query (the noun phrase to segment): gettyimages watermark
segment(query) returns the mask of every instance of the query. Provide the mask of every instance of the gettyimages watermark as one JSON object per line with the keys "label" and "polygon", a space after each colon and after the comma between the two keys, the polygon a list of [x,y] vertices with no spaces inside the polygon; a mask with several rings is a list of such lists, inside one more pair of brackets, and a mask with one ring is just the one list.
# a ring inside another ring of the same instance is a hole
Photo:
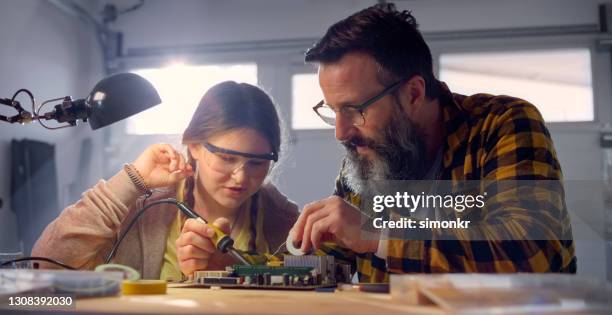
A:
{"label": "gettyimages watermark", "polygon": [[484,241],[497,240],[569,240],[588,237],[595,239],[612,240],[612,185],[603,181],[514,180],[496,181],[370,181],[360,193],[349,196],[353,203],[357,205],[362,215],[362,239],[442,240]]}

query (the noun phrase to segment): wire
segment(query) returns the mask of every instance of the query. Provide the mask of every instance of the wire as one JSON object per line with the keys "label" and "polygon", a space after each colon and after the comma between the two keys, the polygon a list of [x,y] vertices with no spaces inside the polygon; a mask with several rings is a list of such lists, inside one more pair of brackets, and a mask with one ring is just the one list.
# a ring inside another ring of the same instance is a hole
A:
{"label": "wire", "polygon": [[278,246],[278,248],[276,249],[272,255],[272,256],[276,256],[276,254],[278,254],[283,247],[284,246],[285,246],[287,242],[286,241],[284,242]]}
{"label": "wire", "polygon": [[33,114],[35,110],[35,100],[33,95],[29,90],[25,89],[21,89],[17,91],[16,91],[11,99],[11,102],[13,102],[20,93],[27,93],[31,101],[32,110]]}
{"label": "wire", "polygon": [[[35,113],[35,99],[33,95],[29,90],[25,89],[19,89],[19,90],[15,92],[11,99],[11,103],[13,103],[16,101],[15,100],[20,93],[25,93],[28,95],[31,102],[32,111],[31,115],[34,115]],[[22,114],[23,108],[20,106],[17,107],[19,114],[20,115]],[[32,117],[33,119],[35,118],[33,117]]]}
{"label": "wire", "polygon": [[[143,207],[134,218],[130,222],[127,227],[120,236],[113,246],[111,250],[105,259],[104,264],[108,264],[115,254],[119,246],[127,234],[133,226],[146,211],[154,206],[161,204],[170,204],[177,205],[177,200],[170,198],[168,199],[164,199],[153,202]],[[145,200],[146,203],[146,197]]]}
{"label": "wire", "polygon": [[77,269],[57,260],[45,257],[42,257],[32,256],[30,257],[25,257],[9,260],[4,262],[0,264],[0,267],[2,267],[10,265],[18,262],[25,261],[43,261],[51,263],[62,267],[66,269],[72,270],[76,270]]}

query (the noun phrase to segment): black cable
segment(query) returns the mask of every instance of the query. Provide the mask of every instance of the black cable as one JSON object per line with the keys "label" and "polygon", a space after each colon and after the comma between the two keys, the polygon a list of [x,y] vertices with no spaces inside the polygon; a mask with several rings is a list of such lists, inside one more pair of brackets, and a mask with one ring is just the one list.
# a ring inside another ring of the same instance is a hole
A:
{"label": "black cable", "polygon": [[[164,199],[153,202],[143,207],[138,213],[132,220],[124,231],[120,236],[113,246],[110,252],[103,263],[108,264],[115,254],[119,246],[127,234],[138,220],[143,214],[147,210],[154,206],[165,203],[168,204],[178,205],[178,201],[176,199],[168,198],[169,199]],[[145,201],[146,203],[146,198]]]}
{"label": "black cable", "polygon": [[[130,222],[113,246],[106,258],[103,264],[108,264],[115,254],[124,238],[134,225],[147,210],[159,204],[171,204],[176,206],[184,212],[191,213],[192,216],[196,216],[191,210],[187,208],[180,202],[173,198],[168,198],[166,199],[158,200],[144,206]],[[0,264],[0,268],[21,261],[43,261],[55,264],[69,270],[75,270],[77,269],[54,259],[43,257],[25,257],[6,261]],[[144,198],[143,205],[150,196],[150,195]]]}
{"label": "black cable", "polygon": [[49,258],[45,257],[39,257],[34,256],[30,257],[25,257],[9,260],[4,262],[0,264],[0,268],[12,264],[23,261],[43,261],[51,263],[62,267],[66,269],[72,270],[76,270],[77,269],[73,267],[54,259]]}
{"label": "black cable", "polygon": [[[105,264],[109,263],[118,248],[120,244],[127,234],[127,233],[133,226],[136,222],[142,215],[145,211],[154,206],[165,203],[176,205],[179,202],[174,199],[170,198],[157,201],[143,207],[133,220],[131,221],[126,229],[115,244],[106,259]],[[72,270],[76,270],[78,269],[64,263],[54,259],[45,257],[32,256],[30,257],[25,257],[9,260],[1,263],[0,268],[19,262],[24,261],[43,261],[51,263],[62,267],[66,269]],[[143,202],[144,204],[151,195],[147,195]]]}
{"label": "black cable", "polygon": [[16,91],[11,99],[11,102],[14,102],[17,96],[21,93],[25,93],[29,96],[31,103],[32,110],[32,114],[35,114],[35,99],[33,95],[29,90],[25,89],[18,89],[20,90]]}
{"label": "black cable", "polygon": [[17,96],[21,93],[27,93],[31,100],[34,100],[34,96],[33,95],[29,90],[25,89],[19,89],[19,90],[15,92],[12,98],[13,102]]}

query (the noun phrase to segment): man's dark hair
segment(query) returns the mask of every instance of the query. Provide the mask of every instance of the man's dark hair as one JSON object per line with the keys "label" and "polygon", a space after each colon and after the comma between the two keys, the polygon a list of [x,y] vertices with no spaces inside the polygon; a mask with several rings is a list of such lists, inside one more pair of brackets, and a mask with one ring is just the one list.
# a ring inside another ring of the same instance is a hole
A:
{"label": "man's dark hair", "polygon": [[369,54],[374,58],[381,68],[377,80],[384,85],[388,85],[402,78],[410,78],[417,74],[424,78],[427,98],[436,99],[438,92],[438,81],[434,78],[431,52],[418,29],[418,25],[415,19],[409,11],[398,11],[393,3],[384,3],[375,5],[358,12],[332,25],[318,42],[305,53],[305,62],[333,63],[342,58],[346,53],[359,51]]}

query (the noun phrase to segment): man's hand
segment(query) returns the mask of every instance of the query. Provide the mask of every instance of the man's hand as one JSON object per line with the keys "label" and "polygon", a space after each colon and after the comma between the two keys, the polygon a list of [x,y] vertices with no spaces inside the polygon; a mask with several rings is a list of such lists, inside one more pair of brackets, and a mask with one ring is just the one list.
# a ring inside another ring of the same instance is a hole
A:
{"label": "man's hand", "polygon": [[296,246],[301,240],[301,250],[306,253],[312,248],[318,249],[323,241],[332,240],[341,246],[352,250],[357,253],[377,252],[379,239],[367,240],[362,239],[361,222],[361,213],[358,209],[341,198],[337,196],[329,196],[331,197],[311,203],[305,206],[300,215],[297,221],[290,232]]}

